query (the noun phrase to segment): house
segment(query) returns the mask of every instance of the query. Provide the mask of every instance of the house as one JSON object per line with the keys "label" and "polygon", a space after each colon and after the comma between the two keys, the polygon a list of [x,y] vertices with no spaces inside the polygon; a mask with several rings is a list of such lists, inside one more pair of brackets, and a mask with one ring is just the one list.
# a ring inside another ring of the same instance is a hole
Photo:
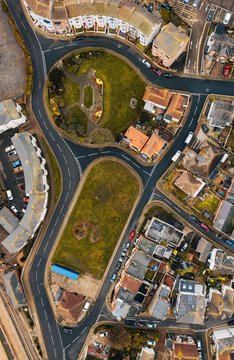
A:
{"label": "house", "polygon": [[116,298],[114,298],[112,304],[111,303],[111,308],[113,316],[114,316],[118,319],[122,319],[126,318],[127,315],[132,305],[124,301],[118,297]]}
{"label": "house", "polygon": [[214,31],[212,32],[208,38],[206,48],[205,50],[206,58],[209,59],[213,60],[214,59],[218,62],[224,63],[225,62],[229,60],[230,61],[234,61],[234,39],[227,31],[227,27],[223,24],[217,24]]}
{"label": "house", "polygon": [[228,190],[226,194],[226,200],[231,203],[234,204],[234,177],[231,183],[231,185]]}
{"label": "house", "polygon": [[231,233],[234,228],[234,226],[232,222],[234,217],[234,205],[229,202],[225,200],[224,199],[221,203],[219,208],[216,214],[214,221],[214,228],[225,233]]}
{"label": "house", "polygon": [[171,289],[166,285],[161,283],[159,287],[156,291],[154,295],[148,308],[150,315],[151,315],[157,319],[162,320],[164,320],[167,314],[170,307],[170,303],[169,298],[171,293]]}
{"label": "house", "polygon": [[88,345],[87,351],[87,355],[91,355],[89,356],[99,359],[108,360],[110,355],[105,352],[101,350],[100,350],[94,346],[90,345]]}
{"label": "house", "polygon": [[189,172],[186,170],[182,172],[182,174],[178,177],[176,178],[175,183],[176,187],[177,187],[189,196],[193,198],[194,198],[198,195],[205,185],[205,182],[194,176]]}
{"label": "house", "polygon": [[170,67],[178,58],[182,53],[186,51],[187,45],[189,41],[189,37],[184,29],[180,26],[176,27],[173,23],[170,22],[162,28],[160,32],[156,37],[153,42],[152,49],[152,55],[159,58],[162,63],[164,67]]}
{"label": "house", "polygon": [[19,224],[19,221],[13,214],[6,206],[2,206],[4,207],[0,210],[0,224],[6,231],[9,234],[15,230]]}
{"label": "house", "polygon": [[16,103],[13,100],[9,99],[8,100],[4,100],[0,102],[0,133],[2,133],[10,129],[18,127],[22,124],[26,122],[26,117],[23,115],[21,106]]}
{"label": "house", "polygon": [[179,288],[175,310],[175,314],[177,322],[189,324],[203,324],[205,315],[206,305],[205,292],[206,288],[205,285],[189,280],[181,279],[179,283]]}
{"label": "house", "polygon": [[35,26],[45,32],[58,35],[69,35],[79,33],[92,31],[107,34],[111,36],[115,35],[133,42],[137,40],[145,47],[153,40],[160,30],[162,21],[160,15],[155,15],[145,11],[140,7],[134,4],[129,1],[111,0],[107,2],[103,0],[89,0],[79,1],[75,0],[63,1],[55,1],[51,2],[42,0],[24,0],[24,4]]}
{"label": "house", "polygon": [[152,113],[155,113],[155,107],[165,110],[168,106],[171,98],[172,97],[172,93],[169,89],[158,88],[147,86],[145,90],[145,92],[143,96],[143,101],[145,102],[144,109]]}
{"label": "house", "polygon": [[4,274],[4,279],[6,287],[6,291],[11,300],[13,305],[16,309],[24,306],[27,305],[26,299],[24,293],[20,279],[20,275],[18,271],[19,270],[14,270],[8,272]]}
{"label": "house", "polygon": [[121,275],[120,281],[119,283],[122,288],[128,290],[132,292],[137,293],[141,285],[141,281],[138,279],[134,278],[123,271]]}
{"label": "house", "polygon": [[158,135],[154,132],[141,151],[141,156],[147,160],[150,160],[154,158],[155,156],[160,154],[167,144],[165,140],[164,140]]}
{"label": "house", "polygon": [[198,241],[196,249],[196,251],[198,254],[198,258],[201,262],[205,263],[209,255],[210,251],[212,247],[212,244],[205,239],[206,238],[201,237]]}
{"label": "house", "polygon": [[217,169],[225,153],[215,145],[209,141],[205,140],[200,144],[199,149],[195,152],[194,150],[190,149],[187,150],[182,160],[184,167],[188,169],[193,174],[200,177],[207,179],[212,175],[213,171]]}
{"label": "house", "polygon": [[234,101],[227,101],[215,100],[211,103],[207,117],[208,123],[209,121],[210,126],[218,128],[223,129],[227,126],[231,126],[234,119]]}
{"label": "house", "polygon": [[155,352],[153,348],[143,347],[142,348],[141,353],[138,354],[137,359],[138,360],[154,360],[155,356]]}
{"label": "house", "polygon": [[79,294],[74,293],[67,291],[64,290],[61,298],[58,303],[57,308],[57,313],[58,315],[63,317],[65,320],[69,320],[73,322],[77,323],[80,315],[82,312],[85,300],[85,297]]}
{"label": "house", "polygon": [[223,285],[222,288],[221,292],[216,289],[212,288],[209,291],[208,301],[207,308],[207,316],[211,319],[222,319],[220,320],[228,319],[232,318],[234,310],[234,290],[233,288],[229,286]]}
{"label": "house", "polygon": [[161,241],[166,242],[174,246],[179,246],[179,245],[182,240],[183,236],[183,232],[179,231],[181,230],[176,229],[171,225],[155,217],[152,218],[152,219],[148,221],[145,227],[145,236],[150,239],[156,242],[160,243]]}
{"label": "house", "polygon": [[234,327],[228,327],[219,330],[215,330],[213,331],[213,335],[212,337],[216,348],[218,353],[219,359],[222,359],[221,355],[228,354],[229,352],[233,352],[234,344]]}
{"label": "house", "polygon": [[216,272],[219,274],[223,274],[234,275],[234,257],[229,255],[225,252],[220,249],[214,248],[211,252],[209,267],[212,271]]}
{"label": "house", "polygon": [[170,359],[173,360],[199,360],[199,357],[197,347],[197,346],[190,335],[188,338],[188,340],[186,340],[178,335],[177,334],[176,338],[172,342],[172,348],[170,352]]}
{"label": "house", "polygon": [[140,152],[149,139],[150,138],[139,130],[132,126],[130,126],[124,135],[123,141],[127,143],[129,147],[135,151]]}
{"label": "house", "polygon": [[165,122],[170,123],[171,121],[175,122],[179,122],[181,119],[184,113],[186,105],[187,102],[185,97],[177,93],[178,94],[175,94],[173,93],[168,107],[165,113],[163,118]]}

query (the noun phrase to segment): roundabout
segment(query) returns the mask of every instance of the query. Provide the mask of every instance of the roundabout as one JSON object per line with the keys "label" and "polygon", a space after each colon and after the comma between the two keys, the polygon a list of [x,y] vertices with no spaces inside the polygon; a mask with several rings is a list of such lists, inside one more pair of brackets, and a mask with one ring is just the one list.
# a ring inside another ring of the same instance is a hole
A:
{"label": "roundabout", "polygon": [[[115,39],[96,36],[92,36],[81,43],[63,40],[50,40],[37,35],[32,29],[25,18],[21,9],[19,1],[8,0],[7,3],[14,19],[22,35],[30,53],[34,69],[34,84],[32,96],[32,109],[39,124],[59,163],[63,177],[63,187],[61,195],[49,224],[43,226],[43,237],[31,266],[29,277],[29,286],[25,286],[27,296],[32,292],[36,311],[39,319],[47,354],[50,360],[77,359],[88,332],[95,322],[100,319],[105,303],[105,299],[110,285],[108,279],[104,281],[98,297],[87,318],[78,326],[74,330],[72,335],[64,334],[56,322],[52,311],[45,286],[45,273],[47,261],[54,246],[62,223],[72,202],[79,182],[85,169],[93,160],[107,156],[116,156],[125,162],[138,172],[143,184],[143,189],[141,197],[127,229],[126,234],[137,224],[137,220],[154,191],[157,197],[162,201],[170,202],[170,206],[173,210],[175,205],[154,187],[156,183],[171,163],[171,158],[176,151],[184,149],[184,142],[189,131],[194,131],[197,125],[197,121],[207,95],[213,93],[228,95],[234,95],[233,82],[203,80],[194,78],[176,77],[169,79],[157,77],[139,61],[139,53],[133,48]],[[44,106],[43,95],[43,88],[47,73],[57,61],[73,50],[84,47],[94,47],[110,49],[125,57],[130,62],[140,71],[147,81],[172,89],[192,92],[192,101],[190,113],[184,126],[161,162],[157,165],[150,167],[142,166],[130,155],[119,149],[110,147],[104,148],[88,148],[77,145],[63,138],[50,123]],[[108,275],[113,273],[116,261],[121,252],[121,247],[117,252],[113,262],[110,266]],[[210,238],[221,246],[221,241],[215,237],[215,232],[210,232]],[[181,209],[181,215],[186,221],[190,222],[188,214]],[[164,322],[163,326],[169,326],[170,322]],[[230,252],[230,247],[226,247]]]}

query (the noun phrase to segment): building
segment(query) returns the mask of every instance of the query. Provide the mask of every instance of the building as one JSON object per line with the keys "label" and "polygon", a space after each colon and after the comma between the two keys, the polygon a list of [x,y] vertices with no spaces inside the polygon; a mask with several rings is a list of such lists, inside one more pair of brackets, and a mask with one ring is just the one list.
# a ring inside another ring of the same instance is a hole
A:
{"label": "building", "polygon": [[150,160],[159,155],[165,147],[167,143],[160,136],[155,133],[153,133],[150,138],[145,145],[141,151],[141,156],[147,160]]}
{"label": "building", "polygon": [[232,125],[232,123],[234,119],[234,101],[227,101],[215,100],[211,103],[210,108],[207,117],[208,123],[209,121],[210,126],[222,129],[228,126]]}
{"label": "building", "polygon": [[145,90],[145,92],[143,96],[143,101],[145,102],[144,109],[144,110],[148,111],[152,113],[155,113],[155,108],[158,108],[164,110],[168,107],[170,101],[172,96],[172,92],[168,89],[158,88],[147,86]]}
{"label": "building", "polygon": [[83,307],[85,301],[85,297],[81,295],[67,291],[63,290],[62,296],[58,303],[57,308],[57,314],[62,317],[66,320],[77,323],[80,315],[82,313]]}
{"label": "building", "polygon": [[25,212],[23,218],[19,221],[19,225],[5,238],[2,244],[8,252],[12,254],[17,252],[25,246],[29,239],[34,236],[41,223],[44,219],[47,211],[48,195],[49,186],[47,180],[46,160],[42,157],[41,150],[38,146],[36,138],[27,132],[22,132],[20,133],[16,133],[11,139],[22,165],[23,169],[25,188],[25,192],[29,197],[29,201]]}
{"label": "building", "polygon": [[122,140],[127,143],[129,147],[135,151],[140,152],[149,139],[150,138],[139,130],[132,126],[130,126],[124,135],[124,139]]}
{"label": "building", "polygon": [[106,34],[111,36],[115,35],[134,42],[138,39],[142,46],[146,46],[151,43],[161,28],[161,15],[156,16],[146,11],[140,6],[129,1],[111,0],[107,2],[103,0],[92,0],[82,1],[72,0],[68,1],[64,0],[60,1],[24,0],[25,7],[31,19],[36,27],[42,31],[52,34],[61,35],[71,35],[84,32],[96,32]]}
{"label": "building", "polygon": [[176,93],[178,94],[173,93],[168,107],[165,113],[163,118],[165,122],[169,123],[173,121],[174,122],[178,122],[181,120],[184,113],[186,106],[187,108],[188,97],[182,96],[183,95]]}
{"label": "building", "polygon": [[19,221],[8,208],[4,206],[0,211],[0,223],[1,227],[3,227],[8,234],[12,233],[18,226],[19,225]]}
{"label": "building", "polygon": [[183,237],[183,233],[179,230],[174,228],[172,225],[168,224],[163,221],[158,219],[158,218],[153,217],[152,219],[147,222],[145,229],[145,236],[150,239],[154,241],[159,243],[162,241],[166,242],[174,246],[179,246],[180,242],[181,242]]}
{"label": "building", "polygon": [[132,305],[124,301],[118,297],[116,299],[116,296],[113,300],[111,308],[113,316],[114,316],[118,319],[126,318],[127,315]]}
{"label": "building", "polygon": [[202,237],[201,237],[198,242],[197,244],[196,251],[198,253],[198,257],[199,261],[204,262],[202,263],[206,262],[207,259],[209,255],[210,251],[212,247],[212,244]]}
{"label": "building", "polygon": [[231,184],[231,185],[228,190],[226,194],[226,200],[231,203],[234,204],[234,177]]}
{"label": "building", "polygon": [[184,167],[188,169],[194,175],[201,177],[205,179],[209,178],[218,167],[225,153],[212,143],[210,141],[204,140],[200,145],[200,146],[196,152],[194,150],[190,149],[187,150],[182,160]]}
{"label": "building", "polygon": [[177,187],[189,196],[193,198],[194,198],[198,195],[205,185],[205,182],[204,182],[198,178],[193,176],[191,173],[186,170],[182,172],[182,174],[178,177],[176,178],[175,183],[176,187]]}
{"label": "building", "polygon": [[230,234],[233,230],[234,228],[234,224],[232,223],[234,216],[234,205],[229,202],[225,200],[223,201],[222,201],[218,210],[215,217],[214,222],[214,228],[225,233],[226,233]]}
{"label": "building", "polygon": [[141,281],[138,279],[134,278],[123,271],[121,275],[120,281],[119,284],[124,290],[128,290],[134,293],[137,293],[141,285]]}
{"label": "building", "polygon": [[203,324],[205,315],[206,305],[205,292],[206,288],[205,285],[189,280],[181,279],[179,283],[179,288],[175,310],[175,314],[177,322],[189,324]]}
{"label": "building", "polygon": [[160,32],[156,37],[153,42],[152,49],[152,55],[159,58],[162,63],[164,67],[170,67],[179,57],[182,53],[186,51],[187,45],[189,41],[189,37],[184,29],[180,26],[176,27],[173,23],[169,23],[162,28]]}
{"label": "building", "polygon": [[167,314],[170,307],[170,303],[169,298],[171,293],[171,289],[166,285],[165,284],[161,284],[154,295],[152,299],[148,309],[150,314],[151,315],[157,319],[162,320],[164,320]]}
{"label": "building", "polygon": [[18,270],[14,270],[4,274],[4,279],[7,293],[11,300],[14,307],[15,308],[19,308],[24,306],[27,305],[27,304],[23,289],[21,284],[20,277]]}
{"label": "building", "polygon": [[213,320],[214,319],[222,319],[220,320],[228,319],[232,318],[233,314],[234,304],[234,290],[233,288],[229,286],[223,285],[222,288],[221,292],[216,289],[212,288],[209,291],[207,309],[206,315],[209,319]]}
{"label": "building", "polygon": [[51,267],[51,271],[60,275],[64,276],[73,280],[77,280],[79,276],[79,273],[75,271],[59,265],[55,264],[54,263]]}
{"label": "building", "polygon": [[155,352],[154,349],[146,347],[142,347],[141,353],[138,354],[137,359],[138,360],[154,360],[155,356]]}
{"label": "building", "polygon": [[209,267],[211,270],[220,274],[223,274],[234,275],[234,257],[229,255],[225,252],[220,249],[214,248],[211,252]]}
{"label": "building", "polygon": [[185,337],[184,337],[177,335],[175,339],[175,340],[172,341],[172,349],[170,352],[170,360],[199,360],[198,349],[197,351],[197,346],[191,336],[189,336],[186,340]]}
{"label": "building", "polygon": [[[230,352],[233,352],[234,344],[234,327],[229,327],[218,330],[214,330],[213,333],[213,340],[218,353],[219,359],[222,359],[221,356]],[[227,359],[227,358],[228,357],[224,358]]]}
{"label": "building", "polygon": [[10,129],[18,127],[22,124],[26,122],[26,117],[23,115],[21,106],[17,104],[13,101],[13,100],[9,99],[7,100],[3,100],[0,104],[0,133],[2,133]]}
{"label": "building", "polygon": [[218,62],[219,62],[223,63],[227,61],[234,61],[234,39],[231,34],[229,34],[225,25],[223,24],[217,24],[213,32],[212,32],[208,38],[206,47],[205,52],[206,57],[209,61],[214,59]]}
{"label": "building", "polygon": [[100,350],[94,346],[88,345],[87,351],[87,355],[91,355],[89,356],[99,359],[108,360],[109,358],[109,354],[101,350]]}

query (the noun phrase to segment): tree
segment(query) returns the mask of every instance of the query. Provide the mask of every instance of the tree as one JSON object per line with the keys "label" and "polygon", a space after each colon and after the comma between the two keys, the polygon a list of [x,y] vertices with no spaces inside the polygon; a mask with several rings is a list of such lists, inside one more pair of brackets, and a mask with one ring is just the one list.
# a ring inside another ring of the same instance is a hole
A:
{"label": "tree", "polygon": [[110,143],[114,141],[114,138],[112,133],[109,129],[103,128],[97,128],[93,130],[90,136],[90,142],[94,144],[99,144]]}
{"label": "tree", "polygon": [[121,350],[128,347],[131,343],[131,336],[130,334],[122,325],[118,324],[118,325],[112,327],[109,337],[111,342],[115,343],[114,344],[115,349]]}

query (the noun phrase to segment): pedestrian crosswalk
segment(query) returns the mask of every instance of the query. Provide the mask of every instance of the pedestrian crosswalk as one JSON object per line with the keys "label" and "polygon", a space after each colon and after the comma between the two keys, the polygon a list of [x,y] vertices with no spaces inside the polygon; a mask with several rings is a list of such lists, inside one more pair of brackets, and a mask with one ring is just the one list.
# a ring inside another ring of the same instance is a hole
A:
{"label": "pedestrian crosswalk", "polygon": [[44,52],[41,53],[42,57],[42,60],[43,68],[44,77],[46,80],[47,76],[47,68],[45,56]]}

